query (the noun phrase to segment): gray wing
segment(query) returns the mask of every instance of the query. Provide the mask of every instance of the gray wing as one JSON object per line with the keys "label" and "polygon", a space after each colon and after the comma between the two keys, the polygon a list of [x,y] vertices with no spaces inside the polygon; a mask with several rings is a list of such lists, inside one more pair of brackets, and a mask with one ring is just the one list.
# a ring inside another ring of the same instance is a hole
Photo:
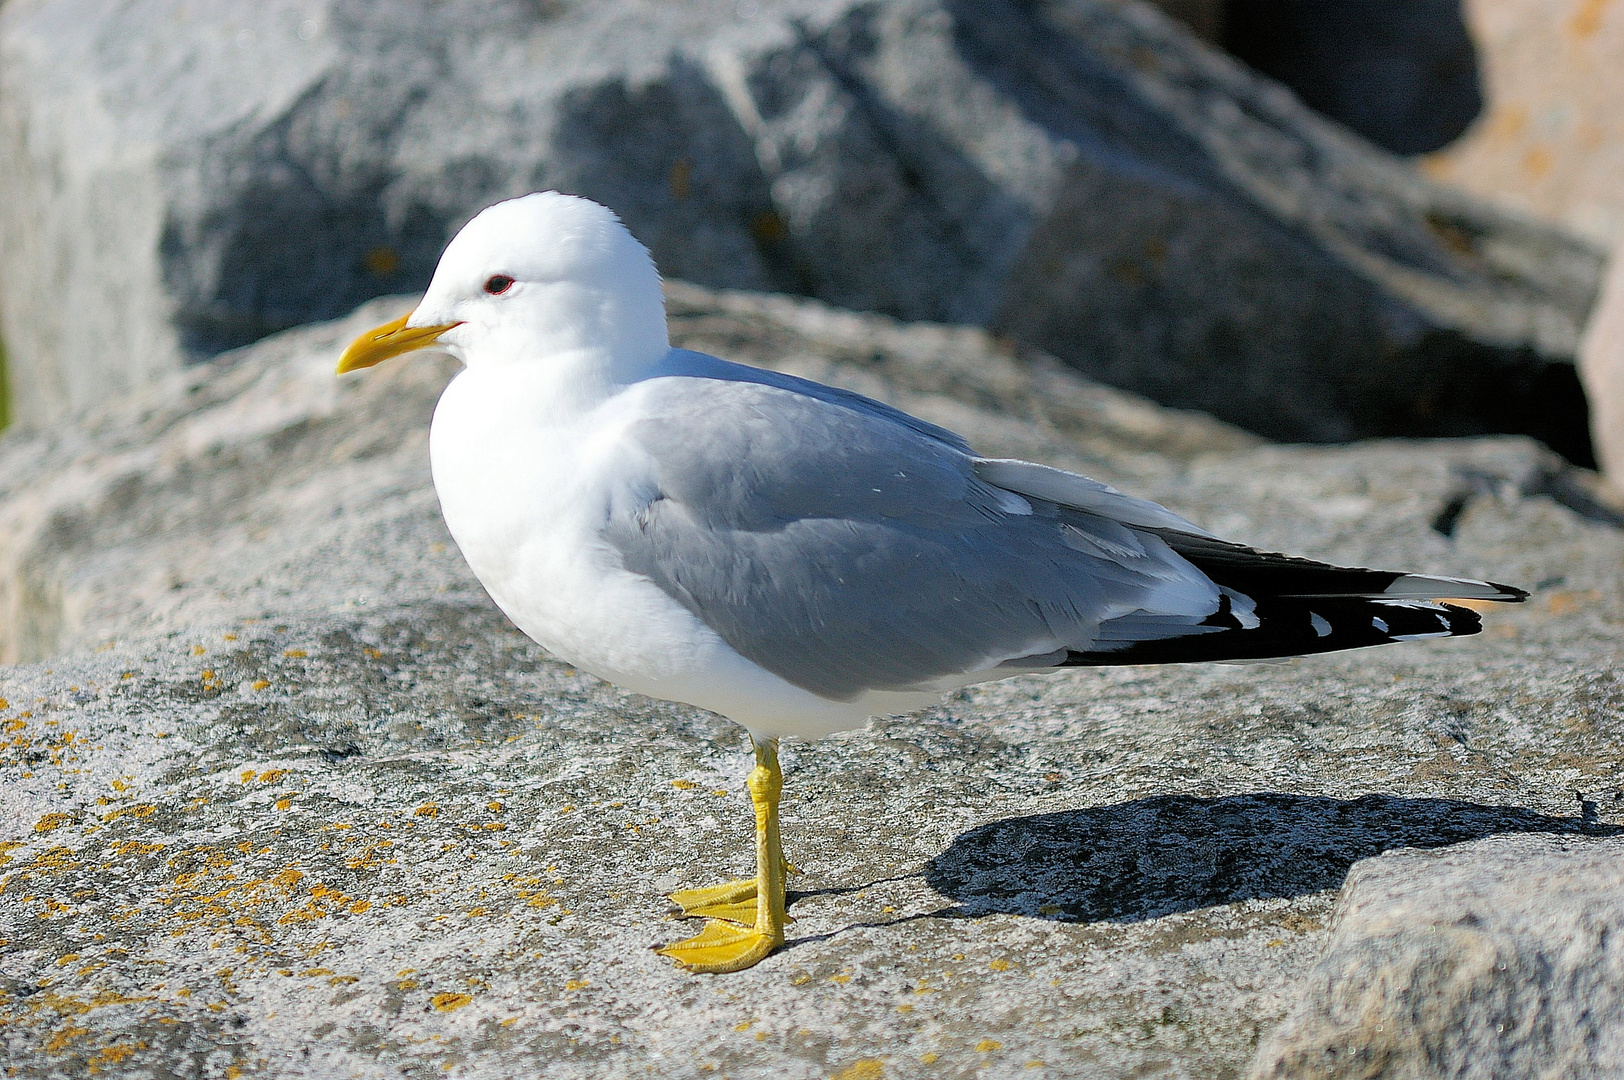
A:
{"label": "gray wing", "polygon": [[913,689],[1001,665],[1048,667],[1092,643],[1191,632],[1219,607],[1219,588],[1154,534],[1097,514],[1015,494],[976,475],[977,460],[924,424],[854,395],[864,406],[759,380],[736,380],[708,373],[700,377],[662,377],[645,385],[650,411],[627,435],[657,465],[656,490],[635,505],[613,508],[604,533],[631,571],[645,575],[712,628],[738,652],[796,685],[828,698],[848,700],[868,690]]}

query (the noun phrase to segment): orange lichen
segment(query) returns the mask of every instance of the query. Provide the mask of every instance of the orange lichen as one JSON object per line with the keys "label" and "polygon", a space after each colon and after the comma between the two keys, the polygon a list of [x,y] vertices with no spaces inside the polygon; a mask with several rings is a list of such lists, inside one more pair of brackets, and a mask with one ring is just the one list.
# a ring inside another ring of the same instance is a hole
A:
{"label": "orange lichen", "polygon": [[62,827],[73,823],[73,815],[59,812],[57,813],[49,813],[41,817],[33,826],[33,831],[37,833],[48,833]]}
{"label": "orange lichen", "polygon": [[114,854],[122,855],[145,854],[160,850],[165,846],[163,842],[146,842],[130,839],[116,841],[110,845],[110,849]]}
{"label": "orange lichen", "polygon": [[431,1004],[437,1011],[448,1012],[461,1008],[471,1003],[472,999],[471,995],[461,993],[447,992],[434,995],[431,999]]}
{"label": "orange lichen", "polygon": [[44,1044],[44,1049],[48,1052],[57,1052],[65,1048],[68,1042],[81,1035],[88,1033],[89,1028],[68,1026],[55,1034]]}

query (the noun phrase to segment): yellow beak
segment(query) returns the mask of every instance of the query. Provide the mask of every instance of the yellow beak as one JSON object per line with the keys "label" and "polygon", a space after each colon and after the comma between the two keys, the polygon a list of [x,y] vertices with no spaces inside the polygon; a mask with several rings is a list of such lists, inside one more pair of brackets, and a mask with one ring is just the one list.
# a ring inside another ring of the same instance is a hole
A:
{"label": "yellow beak", "polygon": [[373,366],[400,354],[430,346],[442,334],[462,323],[415,327],[406,326],[410,314],[363,333],[349,344],[338,362],[337,373],[341,375],[354,370]]}

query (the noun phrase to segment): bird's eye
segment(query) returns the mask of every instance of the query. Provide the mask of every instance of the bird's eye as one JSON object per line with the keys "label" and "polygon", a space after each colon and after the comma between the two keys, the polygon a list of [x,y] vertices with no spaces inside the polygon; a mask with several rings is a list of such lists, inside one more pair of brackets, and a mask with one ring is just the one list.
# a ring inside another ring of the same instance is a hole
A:
{"label": "bird's eye", "polygon": [[485,292],[492,295],[499,295],[507,291],[514,283],[514,279],[510,276],[498,274],[488,278],[483,287]]}

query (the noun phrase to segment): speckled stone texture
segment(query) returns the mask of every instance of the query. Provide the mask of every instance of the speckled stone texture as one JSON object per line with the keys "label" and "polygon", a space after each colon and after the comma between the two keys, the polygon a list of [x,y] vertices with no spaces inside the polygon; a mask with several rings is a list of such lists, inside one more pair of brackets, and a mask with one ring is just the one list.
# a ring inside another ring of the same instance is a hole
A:
{"label": "speckled stone texture", "polygon": [[1397,1079],[1443,1077],[1467,1080],[1542,1076],[1600,1080],[1624,1075],[1624,945],[1617,931],[1624,906],[1624,840],[1520,837],[1491,838],[1438,851],[1401,851],[1362,862],[1351,871],[1333,917],[1334,930],[1327,953],[1306,981],[1307,995],[1268,1039],[1258,1058],[1254,1076],[1306,1080],[1379,1076]]}
{"label": "speckled stone texture", "polygon": [[32,661],[0,670],[0,1061],[18,1077],[1148,1077],[1235,1078],[1314,984],[1338,890],[1360,859],[1515,834],[1550,850],[1624,825],[1621,541],[1573,474],[1525,440],[1377,444],[1335,449],[1266,446],[1208,419],[1165,411],[1090,384],[1040,356],[1013,356],[978,331],[903,325],[798,301],[672,286],[678,340],[851,386],[965,431],[981,449],[1085,469],[1242,540],[1350,562],[1489,576],[1533,588],[1529,604],[1490,613],[1485,635],[1272,665],[1110,669],[1017,679],[958,693],[940,707],[817,743],[786,742],[785,844],[794,863],[789,947],[748,972],[719,978],[683,974],[649,948],[684,933],[660,894],[749,869],[743,734],[711,715],[622,693],[541,654],[484,599],[443,532],[428,484],[423,429],[448,364],[419,356],[338,384],[328,378],[338,344],[398,301],[262,343],[106,411],[87,434],[8,436],[0,445],[0,567],[8,651]]}

